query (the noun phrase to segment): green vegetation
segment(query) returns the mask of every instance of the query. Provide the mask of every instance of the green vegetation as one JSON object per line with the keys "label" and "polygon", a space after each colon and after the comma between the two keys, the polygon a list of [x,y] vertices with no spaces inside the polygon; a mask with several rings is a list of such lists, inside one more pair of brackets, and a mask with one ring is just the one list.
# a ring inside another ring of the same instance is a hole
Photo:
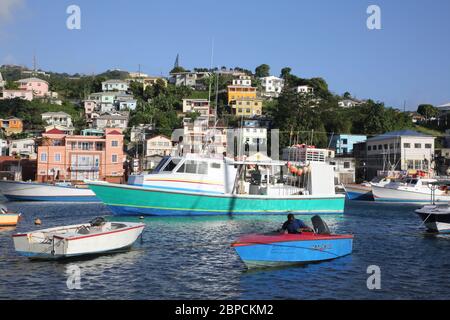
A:
{"label": "green vegetation", "polygon": [[74,105],[68,102],[65,102],[61,105],[56,105],[43,102],[39,100],[28,101],[17,98],[15,99],[0,100],[0,118],[6,119],[12,117],[16,117],[22,119],[24,126],[24,130],[43,130],[45,125],[42,120],[41,114],[47,112],[55,112],[62,111],[67,113],[72,116],[75,128],[82,129],[85,125],[83,116],[81,110]]}

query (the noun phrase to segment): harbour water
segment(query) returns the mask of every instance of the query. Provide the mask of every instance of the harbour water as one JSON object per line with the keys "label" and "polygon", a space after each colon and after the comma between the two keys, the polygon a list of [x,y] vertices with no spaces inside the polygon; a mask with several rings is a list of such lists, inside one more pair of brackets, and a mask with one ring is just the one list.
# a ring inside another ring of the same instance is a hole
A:
{"label": "harbour water", "polygon": [[[347,202],[345,215],[322,216],[333,231],[339,233],[353,233],[355,237],[353,254],[333,261],[288,268],[247,271],[230,245],[239,235],[272,231],[280,227],[285,216],[199,217],[157,218],[147,217],[143,220],[147,225],[142,241],[137,241],[132,251],[78,260],[43,262],[32,262],[15,254],[11,236],[15,232],[35,230],[34,219],[39,216],[43,223],[42,228],[86,222],[97,216],[109,215],[108,209],[101,204],[7,203],[9,210],[23,212],[23,219],[15,230],[0,230],[0,299],[450,299],[449,267],[450,237],[426,234],[419,219],[414,213],[415,206],[384,204],[365,202]],[[372,264],[381,268],[381,290],[371,290],[367,289],[367,268]],[[81,290],[67,288],[68,267],[75,265],[81,270]],[[137,218],[116,218],[116,220],[141,221]],[[301,216],[304,220],[309,222],[309,216]]]}

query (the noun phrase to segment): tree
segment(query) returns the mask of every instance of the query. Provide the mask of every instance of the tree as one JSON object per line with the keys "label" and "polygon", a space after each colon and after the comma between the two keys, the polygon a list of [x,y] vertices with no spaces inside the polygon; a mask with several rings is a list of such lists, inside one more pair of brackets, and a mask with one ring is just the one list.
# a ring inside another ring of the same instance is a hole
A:
{"label": "tree", "polygon": [[175,67],[170,71],[171,75],[173,73],[178,73],[187,72],[187,70],[180,66],[176,67]]}
{"label": "tree", "polygon": [[418,106],[417,112],[421,115],[425,117],[427,121],[431,118],[435,117],[439,115],[439,110],[432,105],[430,104],[422,104]]}
{"label": "tree", "polygon": [[292,69],[290,67],[286,67],[282,69],[281,70],[280,78],[284,79],[286,80],[291,74]]}
{"label": "tree", "polygon": [[268,77],[270,74],[270,66],[266,64],[261,64],[260,66],[256,67],[255,72],[255,76],[259,78],[264,77]]}

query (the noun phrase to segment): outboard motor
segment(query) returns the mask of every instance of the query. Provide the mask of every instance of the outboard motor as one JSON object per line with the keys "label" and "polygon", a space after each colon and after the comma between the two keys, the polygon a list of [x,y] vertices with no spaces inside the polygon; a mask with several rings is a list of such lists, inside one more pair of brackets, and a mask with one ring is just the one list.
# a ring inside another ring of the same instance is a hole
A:
{"label": "outboard motor", "polygon": [[331,234],[330,230],[326,223],[324,222],[320,216],[316,215],[311,218],[311,219],[315,233],[320,234],[327,235]]}
{"label": "outboard motor", "polygon": [[105,218],[101,217],[96,217],[98,218],[93,219],[90,223],[92,227],[99,227],[103,225],[107,222]]}

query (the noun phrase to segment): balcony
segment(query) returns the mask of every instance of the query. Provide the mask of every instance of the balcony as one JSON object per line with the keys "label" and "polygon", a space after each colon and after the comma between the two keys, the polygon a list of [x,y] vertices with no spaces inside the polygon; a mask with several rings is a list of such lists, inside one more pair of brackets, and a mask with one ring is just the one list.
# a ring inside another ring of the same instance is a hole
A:
{"label": "balcony", "polygon": [[70,171],[88,171],[97,172],[99,171],[99,167],[98,166],[86,165],[76,165],[74,166],[70,166]]}

